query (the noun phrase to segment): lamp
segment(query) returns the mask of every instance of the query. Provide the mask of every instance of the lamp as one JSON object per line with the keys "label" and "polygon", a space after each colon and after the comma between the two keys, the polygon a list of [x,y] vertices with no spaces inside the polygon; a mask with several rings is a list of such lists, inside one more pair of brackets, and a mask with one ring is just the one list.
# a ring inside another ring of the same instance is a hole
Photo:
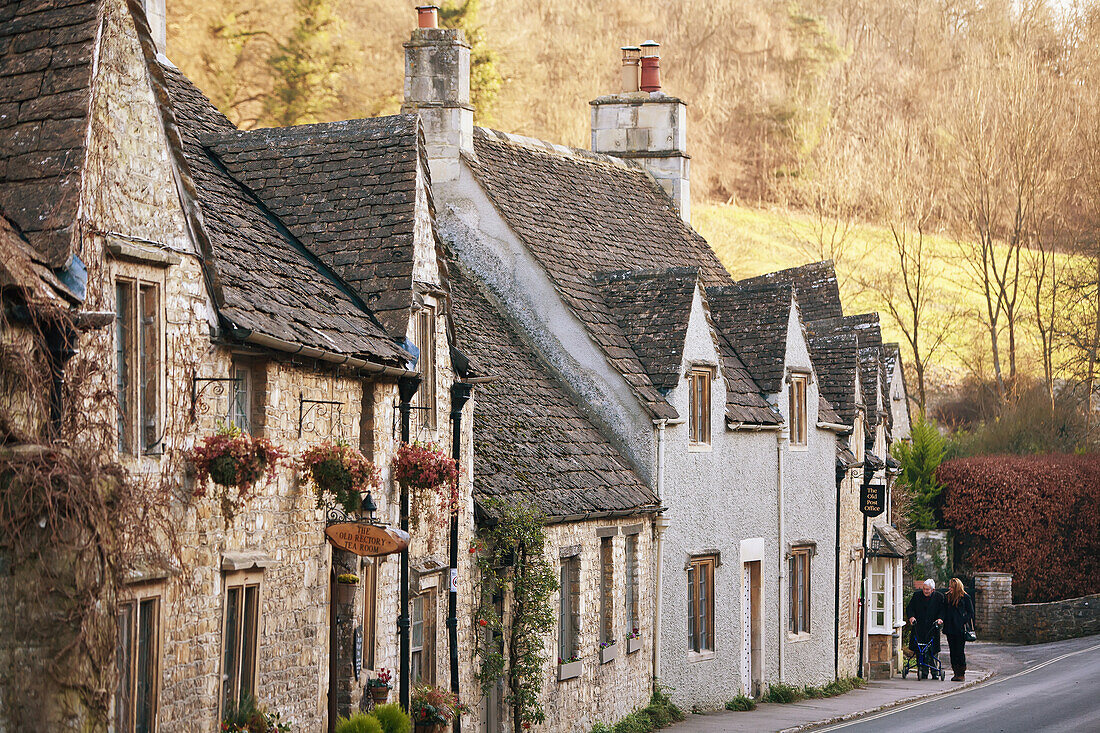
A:
{"label": "lamp", "polygon": [[362,502],[362,508],[367,514],[368,521],[373,524],[375,521],[374,515],[378,508],[373,499],[372,492],[368,490]]}

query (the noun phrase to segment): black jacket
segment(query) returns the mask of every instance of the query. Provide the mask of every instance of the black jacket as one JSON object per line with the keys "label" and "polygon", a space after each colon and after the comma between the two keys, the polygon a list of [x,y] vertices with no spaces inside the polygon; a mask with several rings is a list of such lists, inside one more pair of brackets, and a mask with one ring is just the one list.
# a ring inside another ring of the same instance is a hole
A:
{"label": "black jacket", "polygon": [[942,619],[946,622],[946,604],[943,594],[935,590],[928,598],[919,589],[911,598],[906,607],[906,621],[910,618],[916,618],[916,622],[913,630],[915,638],[923,643],[934,635],[938,637],[939,630],[934,627],[935,619]]}
{"label": "black jacket", "polygon": [[945,597],[944,602],[944,633],[948,635],[961,636],[967,627],[974,619],[974,608],[973,601],[970,595],[964,595],[953,605]]}

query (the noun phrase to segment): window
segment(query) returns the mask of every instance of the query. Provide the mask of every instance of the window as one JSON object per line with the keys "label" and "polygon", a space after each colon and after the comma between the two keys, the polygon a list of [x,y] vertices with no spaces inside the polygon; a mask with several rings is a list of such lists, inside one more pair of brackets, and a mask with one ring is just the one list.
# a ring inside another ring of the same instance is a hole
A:
{"label": "window", "polygon": [[154,730],[157,713],[158,692],[159,634],[159,597],[145,597],[120,603],[118,618],[117,664],[118,680],[114,701],[113,729],[119,733],[146,733]]}
{"label": "window", "polygon": [[375,559],[364,558],[364,565],[362,571],[364,594],[363,634],[363,664],[366,669],[374,669],[375,661],[376,629],[377,597],[377,563]]}
{"label": "window", "polygon": [[697,652],[714,650],[714,573],[717,563],[715,556],[703,556],[690,559],[688,567],[688,649]]}
{"label": "window", "polygon": [[812,548],[794,548],[789,558],[789,631],[796,634],[810,632],[810,560],[812,553]]}
{"label": "window", "polygon": [[870,564],[870,618],[869,627],[871,631],[884,632],[888,630],[888,618],[889,610],[887,569],[883,558],[872,558]]}
{"label": "window", "polygon": [[410,641],[411,659],[410,678],[414,684],[434,684],[435,679],[434,674],[435,629],[434,625],[435,611],[435,592],[432,588],[412,598]]}
{"label": "window", "polygon": [[569,660],[578,654],[579,629],[580,571],[579,557],[563,558],[561,562],[559,626],[559,657],[564,660]]}
{"label": "window", "polygon": [[252,379],[251,368],[234,362],[231,371],[231,376],[234,381],[231,384],[230,397],[229,422],[245,433],[252,433],[251,416],[251,399]]}
{"label": "window", "polygon": [[116,372],[116,396],[118,404],[118,447],[120,452],[132,455],[151,453],[157,448],[161,439],[159,425],[160,318],[158,285],[121,279],[116,281],[115,344]]}
{"label": "window", "polygon": [[807,389],[808,377],[804,375],[792,375],[790,379],[789,401],[790,442],[792,446],[805,446],[807,442]]}
{"label": "window", "polygon": [[638,579],[637,556],[638,534],[630,534],[625,537],[625,596],[626,628],[629,633],[639,628],[638,603]]}
{"label": "window", "polygon": [[613,616],[614,604],[613,600],[614,582],[613,541],[611,537],[602,537],[600,544],[601,572],[600,579],[600,642],[614,642],[613,623]]}
{"label": "window", "polygon": [[710,424],[710,408],[712,372],[708,369],[694,368],[689,375],[690,396],[689,415],[689,442],[694,445],[709,445],[711,441]]}
{"label": "window", "polygon": [[223,657],[221,702],[223,712],[230,702],[237,701],[248,695],[254,694],[258,639],[258,620],[260,604],[260,577],[239,574],[227,578],[225,602],[225,620],[223,632]]}
{"label": "window", "polygon": [[415,330],[416,346],[419,351],[419,369],[422,381],[415,398],[415,405],[422,416],[422,425],[433,430],[437,427],[435,356],[436,343],[435,334],[435,307],[427,305],[415,313]]}

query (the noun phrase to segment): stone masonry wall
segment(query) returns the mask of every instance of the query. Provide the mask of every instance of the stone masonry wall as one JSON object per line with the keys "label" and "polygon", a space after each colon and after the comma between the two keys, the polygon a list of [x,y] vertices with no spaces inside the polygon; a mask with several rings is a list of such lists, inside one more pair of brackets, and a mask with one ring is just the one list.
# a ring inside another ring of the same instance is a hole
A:
{"label": "stone masonry wall", "polygon": [[988,573],[976,573],[974,577],[975,613],[975,626],[978,634],[993,637],[998,634],[998,619],[1001,608],[1011,604],[1012,596],[1011,584],[1012,578],[1011,574],[986,572]]}
{"label": "stone masonry wall", "polygon": [[1000,609],[998,628],[1000,640],[1023,644],[1035,644],[1100,634],[1100,593],[1088,596],[1055,602],[1008,605]]}

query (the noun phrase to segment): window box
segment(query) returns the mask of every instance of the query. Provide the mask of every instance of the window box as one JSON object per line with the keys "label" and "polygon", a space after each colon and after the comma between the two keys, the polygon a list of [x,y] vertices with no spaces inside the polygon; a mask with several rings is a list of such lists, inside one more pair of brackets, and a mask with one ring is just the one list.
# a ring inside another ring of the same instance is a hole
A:
{"label": "window box", "polygon": [[641,637],[627,638],[627,654],[632,654],[642,649],[642,641]]}
{"label": "window box", "polygon": [[614,660],[618,654],[618,643],[616,642],[600,649],[600,658],[601,664],[605,664]]}
{"label": "window box", "polygon": [[563,681],[581,676],[583,664],[581,660],[571,662],[563,663],[559,665],[558,674],[558,680]]}

